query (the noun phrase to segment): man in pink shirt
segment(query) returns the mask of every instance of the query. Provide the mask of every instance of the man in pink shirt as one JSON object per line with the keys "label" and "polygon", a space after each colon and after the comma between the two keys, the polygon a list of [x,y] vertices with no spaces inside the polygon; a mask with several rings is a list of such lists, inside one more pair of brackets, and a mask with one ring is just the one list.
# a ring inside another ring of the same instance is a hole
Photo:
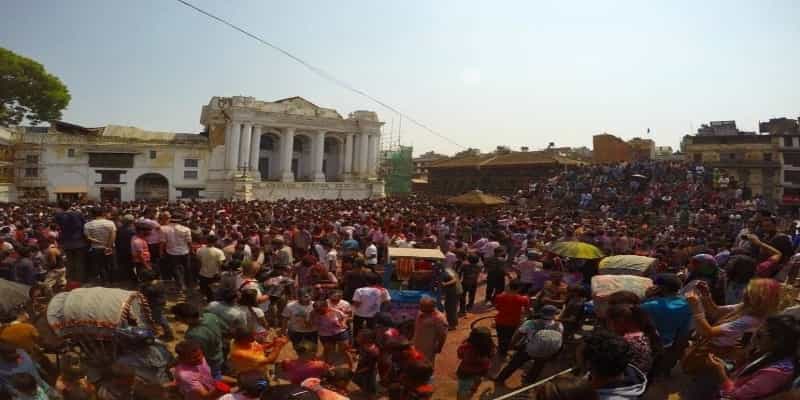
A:
{"label": "man in pink shirt", "polygon": [[175,349],[178,356],[178,362],[175,367],[173,373],[177,387],[185,400],[197,400],[216,399],[226,393],[226,388],[222,385],[218,385],[211,375],[211,371],[203,355],[201,348],[196,342],[190,341],[185,341],[178,344]]}

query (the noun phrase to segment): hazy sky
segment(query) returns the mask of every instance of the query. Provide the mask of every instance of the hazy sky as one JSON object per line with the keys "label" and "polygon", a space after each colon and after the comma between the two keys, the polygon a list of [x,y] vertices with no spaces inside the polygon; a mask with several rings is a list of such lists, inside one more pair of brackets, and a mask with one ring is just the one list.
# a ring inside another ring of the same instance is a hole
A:
{"label": "hazy sky", "polygon": [[[245,27],[425,123],[462,145],[491,150],[497,145],[544,147],[552,140],[558,145],[591,145],[591,135],[605,131],[624,137],[644,136],[648,127],[657,144],[676,146],[689,129],[709,120],[735,119],[741,129],[754,130],[758,120],[779,116],[798,117],[800,106],[800,1],[495,1],[438,0],[354,1],[192,0],[197,5]],[[88,126],[125,123],[149,129],[199,132],[200,109],[213,96],[245,95],[268,101],[297,95],[345,114],[357,109],[375,109],[390,128],[397,130],[400,117],[363,98],[320,78],[284,56],[171,0],[99,1],[6,1],[0,23],[0,45],[39,61],[68,85],[73,97],[63,119]],[[416,154],[429,150],[452,153],[460,148],[403,121],[401,143],[414,146]]]}

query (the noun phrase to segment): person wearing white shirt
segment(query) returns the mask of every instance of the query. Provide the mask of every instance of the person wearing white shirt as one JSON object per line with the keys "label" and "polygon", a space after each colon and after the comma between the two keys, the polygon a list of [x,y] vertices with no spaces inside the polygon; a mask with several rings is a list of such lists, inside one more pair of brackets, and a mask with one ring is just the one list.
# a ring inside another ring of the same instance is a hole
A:
{"label": "person wearing white shirt", "polygon": [[362,287],[355,290],[353,297],[352,305],[354,309],[353,331],[354,337],[357,337],[359,330],[365,325],[371,329],[375,327],[375,317],[384,305],[392,300],[388,290],[380,286],[380,277],[375,273],[367,275],[370,286]]}
{"label": "person wearing white shirt", "polygon": [[338,272],[339,266],[338,257],[338,253],[336,249],[332,247],[328,247],[326,257],[328,266],[330,271],[334,273]]}
{"label": "person wearing white shirt", "polygon": [[211,284],[219,279],[222,266],[226,258],[224,252],[216,246],[217,238],[213,235],[209,235],[206,240],[208,244],[203,246],[197,251],[197,255],[200,265],[198,273],[199,286],[202,294],[206,296],[207,301],[211,301],[213,297],[211,288]]}
{"label": "person wearing white shirt", "polygon": [[366,238],[365,240],[367,244],[365,251],[366,264],[371,268],[375,269],[374,268],[378,263],[378,251],[377,247],[370,238]]}
{"label": "person wearing white shirt", "polygon": [[191,240],[191,230],[177,222],[181,219],[179,216],[172,218],[169,212],[164,212],[161,219],[162,243],[163,253],[165,257],[164,267],[162,271],[162,279],[170,277],[174,279],[180,290],[186,289],[187,283],[187,278],[193,281],[190,277],[187,277]]}
{"label": "person wearing white shirt", "polygon": [[89,278],[94,278],[98,276],[106,283],[112,283],[113,277],[112,264],[117,231],[116,226],[113,222],[106,218],[107,214],[105,210],[99,207],[93,207],[90,213],[93,219],[84,225],[84,235],[90,241],[91,250],[89,256],[90,264],[90,271]]}

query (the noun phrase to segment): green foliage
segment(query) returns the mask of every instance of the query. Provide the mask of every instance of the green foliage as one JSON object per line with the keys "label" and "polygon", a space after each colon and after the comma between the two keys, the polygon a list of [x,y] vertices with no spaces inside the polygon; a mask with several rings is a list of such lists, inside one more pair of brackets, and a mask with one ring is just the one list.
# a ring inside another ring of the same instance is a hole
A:
{"label": "green foliage", "polygon": [[68,104],[71,98],[67,88],[58,77],[48,73],[40,63],[0,47],[0,104],[0,125],[18,125],[26,119],[32,124],[36,125],[44,121],[56,120],[61,118],[61,112]]}

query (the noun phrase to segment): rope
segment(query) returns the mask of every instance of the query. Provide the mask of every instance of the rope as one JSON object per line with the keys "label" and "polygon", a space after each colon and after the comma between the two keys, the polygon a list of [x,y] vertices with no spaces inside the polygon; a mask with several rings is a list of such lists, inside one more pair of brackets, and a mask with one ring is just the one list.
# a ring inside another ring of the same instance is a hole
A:
{"label": "rope", "polygon": [[532,384],[513,391],[495,398],[492,400],[503,400],[510,399],[518,395],[522,394],[531,390],[559,376],[572,372],[574,368],[568,368],[549,377],[538,381]]}

